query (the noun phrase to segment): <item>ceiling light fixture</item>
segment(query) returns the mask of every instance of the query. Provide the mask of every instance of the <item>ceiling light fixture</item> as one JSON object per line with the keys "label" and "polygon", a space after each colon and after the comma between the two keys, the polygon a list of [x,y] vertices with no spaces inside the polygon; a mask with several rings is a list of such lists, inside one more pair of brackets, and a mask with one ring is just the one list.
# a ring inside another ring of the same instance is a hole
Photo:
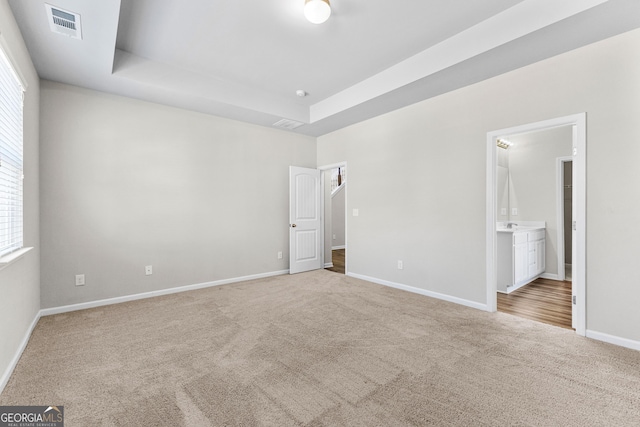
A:
{"label": "ceiling light fixture", "polygon": [[323,23],[330,17],[331,13],[331,8],[329,0],[305,0],[304,10],[304,14],[307,20],[315,24],[319,24]]}
{"label": "ceiling light fixture", "polygon": [[497,146],[504,149],[508,149],[509,147],[513,145],[513,143],[507,140],[501,138],[497,140]]}

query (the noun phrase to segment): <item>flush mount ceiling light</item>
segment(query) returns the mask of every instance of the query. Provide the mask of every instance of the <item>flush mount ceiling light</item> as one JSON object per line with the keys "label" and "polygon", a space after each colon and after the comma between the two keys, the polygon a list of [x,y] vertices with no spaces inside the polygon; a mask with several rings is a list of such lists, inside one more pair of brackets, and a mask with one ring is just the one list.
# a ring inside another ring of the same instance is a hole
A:
{"label": "flush mount ceiling light", "polygon": [[305,0],[304,10],[304,14],[307,20],[315,24],[320,24],[326,21],[330,17],[331,13],[331,8],[329,0]]}
{"label": "flush mount ceiling light", "polygon": [[497,140],[497,146],[504,149],[508,149],[509,147],[513,145],[513,143],[507,140],[501,138]]}

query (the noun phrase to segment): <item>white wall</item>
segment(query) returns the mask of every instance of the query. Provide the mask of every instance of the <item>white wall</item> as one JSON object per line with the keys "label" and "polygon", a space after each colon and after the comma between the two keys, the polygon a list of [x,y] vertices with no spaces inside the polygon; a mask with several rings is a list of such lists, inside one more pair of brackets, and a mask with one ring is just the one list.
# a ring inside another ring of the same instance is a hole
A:
{"label": "white wall", "polygon": [[[441,293],[479,303],[486,303],[485,262],[485,189],[486,132],[582,112],[587,112],[587,276],[587,329],[640,341],[640,311],[637,303],[640,299],[640,270],[634,267],[640,257],[640,226],[636,218],[640,205],[640,127],[637,123],[640,111],[640,31],[636,30],[413,105],[318,138],[318,164],[328,164],[346,160],[349,165],[348,208],[359,208],[359,217],[350,217],[348,231],[350,272]],[[389,170],[394,179],[380,175],[379,170]],[[395,263],[400,259],[404,261],[404,270],[398,270]]]}
{"label": "white wall", "polygon": [[507,136],[514,145],[507,150],[509,158],[509,208],[518,208],[518,216],[510,216],[510,221],[517,223],[519,221],[546,221],[546,274],[558,275],[558,231],[557,208],[557,158],[571,156],[572,150],[572,126],[565,126],[557,128],[515,136]]}
{"label": "white wall", "polygon": [[[42,307],[47,308],[212,281],[288,270],[288,165],[316,167],[316,139],[295,134],[46,81],[41,81],[42,271]],[[86,274],[86,285],[80,288],[74,285],[75,274]],[[144,265],[153,265],[153,276],[144,276]],[[283,259],[277,260],[277,251],[283,251]]]}
{"label": "white wall", "polygon": [[28,331],[40,308],[39,233],[39,173],[38,169],[39,147],[38,143],[39,133],[39,80],[10,9],[6,0],[0,0],[0,32],[28,85],[24,103],[24,131],[23,135],[24,147],[24,246],[35,248],[21,258],[0,271],[0,381],[2,380]]}

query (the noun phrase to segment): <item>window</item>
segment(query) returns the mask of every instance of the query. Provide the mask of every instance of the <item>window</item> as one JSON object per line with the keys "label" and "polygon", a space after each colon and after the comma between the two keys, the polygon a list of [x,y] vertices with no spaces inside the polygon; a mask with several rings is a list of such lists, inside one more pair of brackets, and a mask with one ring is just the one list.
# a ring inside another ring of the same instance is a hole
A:
{"label": "window", "polygon": [[23,94],[24,90],[20,79],[0,45],[0,257],[15,251],[23,247]]}

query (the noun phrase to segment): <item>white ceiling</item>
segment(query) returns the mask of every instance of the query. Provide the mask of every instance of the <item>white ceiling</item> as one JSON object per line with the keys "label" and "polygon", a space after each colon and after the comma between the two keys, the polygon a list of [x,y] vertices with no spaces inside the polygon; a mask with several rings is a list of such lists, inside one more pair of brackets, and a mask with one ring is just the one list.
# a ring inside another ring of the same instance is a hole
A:
{"label": "white ceiling", "polygon": [[[99,0],[49,0],[48,4],[81,14],[83,37],[80,41],[50,32],[43,0],[9,0],[38,72],[42,78],[268,126],[283,118],[305,123],[293,132],[318,136],[371,117],[491,77],[640,26],[640,0],[332,0],[332,17],[325,23],[317,26],[304,20],[302,9],[305,0]],[[304,99],[295,95],[299,88],[309,93]]]}

